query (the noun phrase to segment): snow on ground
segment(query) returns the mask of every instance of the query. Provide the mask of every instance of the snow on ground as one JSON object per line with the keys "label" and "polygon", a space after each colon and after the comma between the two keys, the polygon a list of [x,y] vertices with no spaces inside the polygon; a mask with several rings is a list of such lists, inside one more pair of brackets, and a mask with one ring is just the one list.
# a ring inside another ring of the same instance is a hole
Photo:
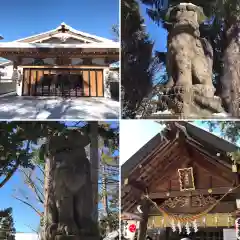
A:
{"label": "snow on ground", "polygon": [[231,117],[231,115],[227,113],[221,112],[223,113],[214,113],[213,116],[222,117]]}
{"label": "snow on ground", "polygon": [[38,240],[40,239],[36,233],[16,233],[15,236],[15,240]]}
{"label": "snow on ground", "polygon": [[98,98],[91,97],[79,98],[71,98],[49,97],[27,97],[13,96],[8,96],[0,97],[0,119],[4,120],[35,119],[71,119],[69,120],[78,119],[94,120],[111,119],[118,119],[119,115],[120,103],[111,99],[103,98],[98,97]]}

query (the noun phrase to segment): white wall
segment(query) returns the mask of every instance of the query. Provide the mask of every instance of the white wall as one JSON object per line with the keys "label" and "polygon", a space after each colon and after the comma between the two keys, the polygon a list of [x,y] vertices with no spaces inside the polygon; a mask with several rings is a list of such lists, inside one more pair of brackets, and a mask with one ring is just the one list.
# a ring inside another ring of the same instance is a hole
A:
{"label": "white wall", "polygon": [[12,79],[13,71],[13,65],[8,65],[10,66],[4,66],[6,67],[0,70],[4,75],[0,77],[1,80],[10,80]]}
{"label": "white wall", "polygon": [[22,71],[21,72],[20,79],[21,81],[15,83],[16,88],[16,92],[18,96],[22,96],[22,92],[23,80],[23,68],[19,67],[18,66],[18,70]]}
{"label": "white wall", "polygon": [[103,75],[104,89],[104,97],[109,98],[111,98],[110,88],[110,84],[109,86],[108,82],[109,68],[105,68],[103,71]]}

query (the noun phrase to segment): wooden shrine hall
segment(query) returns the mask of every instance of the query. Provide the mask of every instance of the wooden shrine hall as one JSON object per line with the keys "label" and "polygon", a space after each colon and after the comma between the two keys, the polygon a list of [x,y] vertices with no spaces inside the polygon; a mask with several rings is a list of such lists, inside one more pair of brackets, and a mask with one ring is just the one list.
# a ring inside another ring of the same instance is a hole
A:
{"label": "wooden shrine hall", "polygon": [[84,97],[109,97],[109,86],[108,77],[111,64],[119,61],[119,42],[115,42],[111,40],[100,37],[77,30],[66,24],[63,23],[55,29],[35,35],[9,42],[0,42],[0,56],[8,61],[1,63],[0,67],[5,68],[5,75],[10,75],[11,80],[16,82],[16,91],[18,96],[59,96]]}
{"label": "wooden shrine hall", "polygon": [[210,239],[219,240],[227,240],[236,239],[235,220],[238,216],[240,193],[240,180],[237,166],[228,154],[239,150],[236,146],[206,131],[186,122],[171,122],[164,130],[153,138],[127,161],[123,164],[121,170],[122,186],[121,205],[122,213],[126,212],[134,214],[141,214],[141,219],[138,232],[138,240],[144,240],[147,234],[152,233],[153,239],[164,240],[179,240],[185,237],[194,240],[206,240]]}

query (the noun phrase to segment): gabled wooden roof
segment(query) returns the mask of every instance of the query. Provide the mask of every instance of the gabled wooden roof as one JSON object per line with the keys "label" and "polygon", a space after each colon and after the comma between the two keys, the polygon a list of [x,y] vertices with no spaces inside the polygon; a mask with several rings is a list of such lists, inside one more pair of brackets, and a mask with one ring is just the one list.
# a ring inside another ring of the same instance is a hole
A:
{"label": "gabled wooden roof", "polygon": [[194,166],[196,178],[202,180],[197,181],[196,188],[191,194],[208,194],[208,188],[213,188],[214,194],[224,194],[228,188],[235,184],[236,178],[236,174],[231,171],[232,161],[227,155],[228,152],[233,152],[237,150],[236,146],[226,141],[187,122],[173,122],[170,129],[165,129],[164,134],[158,134],[154,137],[124,164],[121,169],[122,185],[122,210],[132,212],[141,201],[142,194],[147,192],[153,199],[163,199],[169,197],[165,194],[170,191],[172,198],[184,193],[179,193],[179,184],[178,180],[177,169],[186,167],[189,165]]}
{"label": "gabled wooden roof", "polygon": [[92,42],[99,43],[107,43],[112,42],[114,41],[104,38],[94,35],[84,32],[80,31],[75,29],[63,22],[61,25],[56,28],[49,31],[34,35],[24,38],[13,41],[16,42],[35,43],[51,38],[52,38],[57,35],[63,33],[71,35],[74,38],[78,39],[82,39],[86,41],[86,43],[94,43]]}

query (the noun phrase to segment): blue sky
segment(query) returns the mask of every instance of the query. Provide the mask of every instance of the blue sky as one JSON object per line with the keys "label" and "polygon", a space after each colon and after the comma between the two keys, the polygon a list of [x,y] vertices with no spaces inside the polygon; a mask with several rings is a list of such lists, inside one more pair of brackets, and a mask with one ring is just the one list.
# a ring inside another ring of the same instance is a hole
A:
{"label": "blue sky", "polygon": [[[31,229],[37,230],[39,225],[40,218],[34,211],[24,204],[17,200],[12,197],[12,195],[15,195],[18,197],[21,197],[20,192],[20,190],[23,190],[26,195],[32,197],[34,196],[30,190],[24,185],[23,176],[20,172],[21,171],[17,171],[9,181],[1,188],[0,189],[0,209],[11,207],[13,208],[13,214],[15,225],[17,232],[32,232],[32,230]],[[119,125],[115,122],[108,122],[112,128],[115,128]],[[73,122],[66,122],[67,127],[68,126],[73,126],[76,124]],[[32,201],[32,203],[36,203],[33,205],[38,206],[36,201]],[[118,155],[118,152],[115,152],[115,155]],[[17,194],[15,194],[15,189],[17,192]],[[33,200],[33,198],[29,199]],[[30,225],[31,228],[29,228]]]}
{"label": "blue sky", "polygon": [[39,1],[25,0],[5,0],[1,2],[1,10],[0,19],[1,25],[0,34],[4,37],[4,41],[12,41],[17,39],[26,37],[53,29],[60,25],[63,22],[78,30],[99,36],[112,39],[111,26],[119,23],[119,0],[103,0],[99,1],[95,0],[43,0]]}
{"label": "blue sky", "polygon": [[164,52],[166,51],[167,39],[167,31],[165,30],[160,26],[159,26],[152,21],[149,17],[146,12],[146,6],[142,4],[140,4],[140,10],[141,14],[145,21],[146,29],[146,30],[149,34],[152,41],[153,40],[155,42],[154,46],[154,50],[161,51],[159,52]]}
{"label": "blue sky", "polygon": [[[162,52],[166,52],[167,50],[167,31],[160,26],[159,26],[156,24],[151,20],[146,12],[146,6],[142,4],[140,4],[140,10],[141,14],[145,21],[146,29],[147,33],[149,34],[150,38],[154,43],[153,54],[157,51]],[[160,72],[156,74],[154,79],[153,82],[155,84],[159,82],[162,78],[163,71],[160,71]]]}

